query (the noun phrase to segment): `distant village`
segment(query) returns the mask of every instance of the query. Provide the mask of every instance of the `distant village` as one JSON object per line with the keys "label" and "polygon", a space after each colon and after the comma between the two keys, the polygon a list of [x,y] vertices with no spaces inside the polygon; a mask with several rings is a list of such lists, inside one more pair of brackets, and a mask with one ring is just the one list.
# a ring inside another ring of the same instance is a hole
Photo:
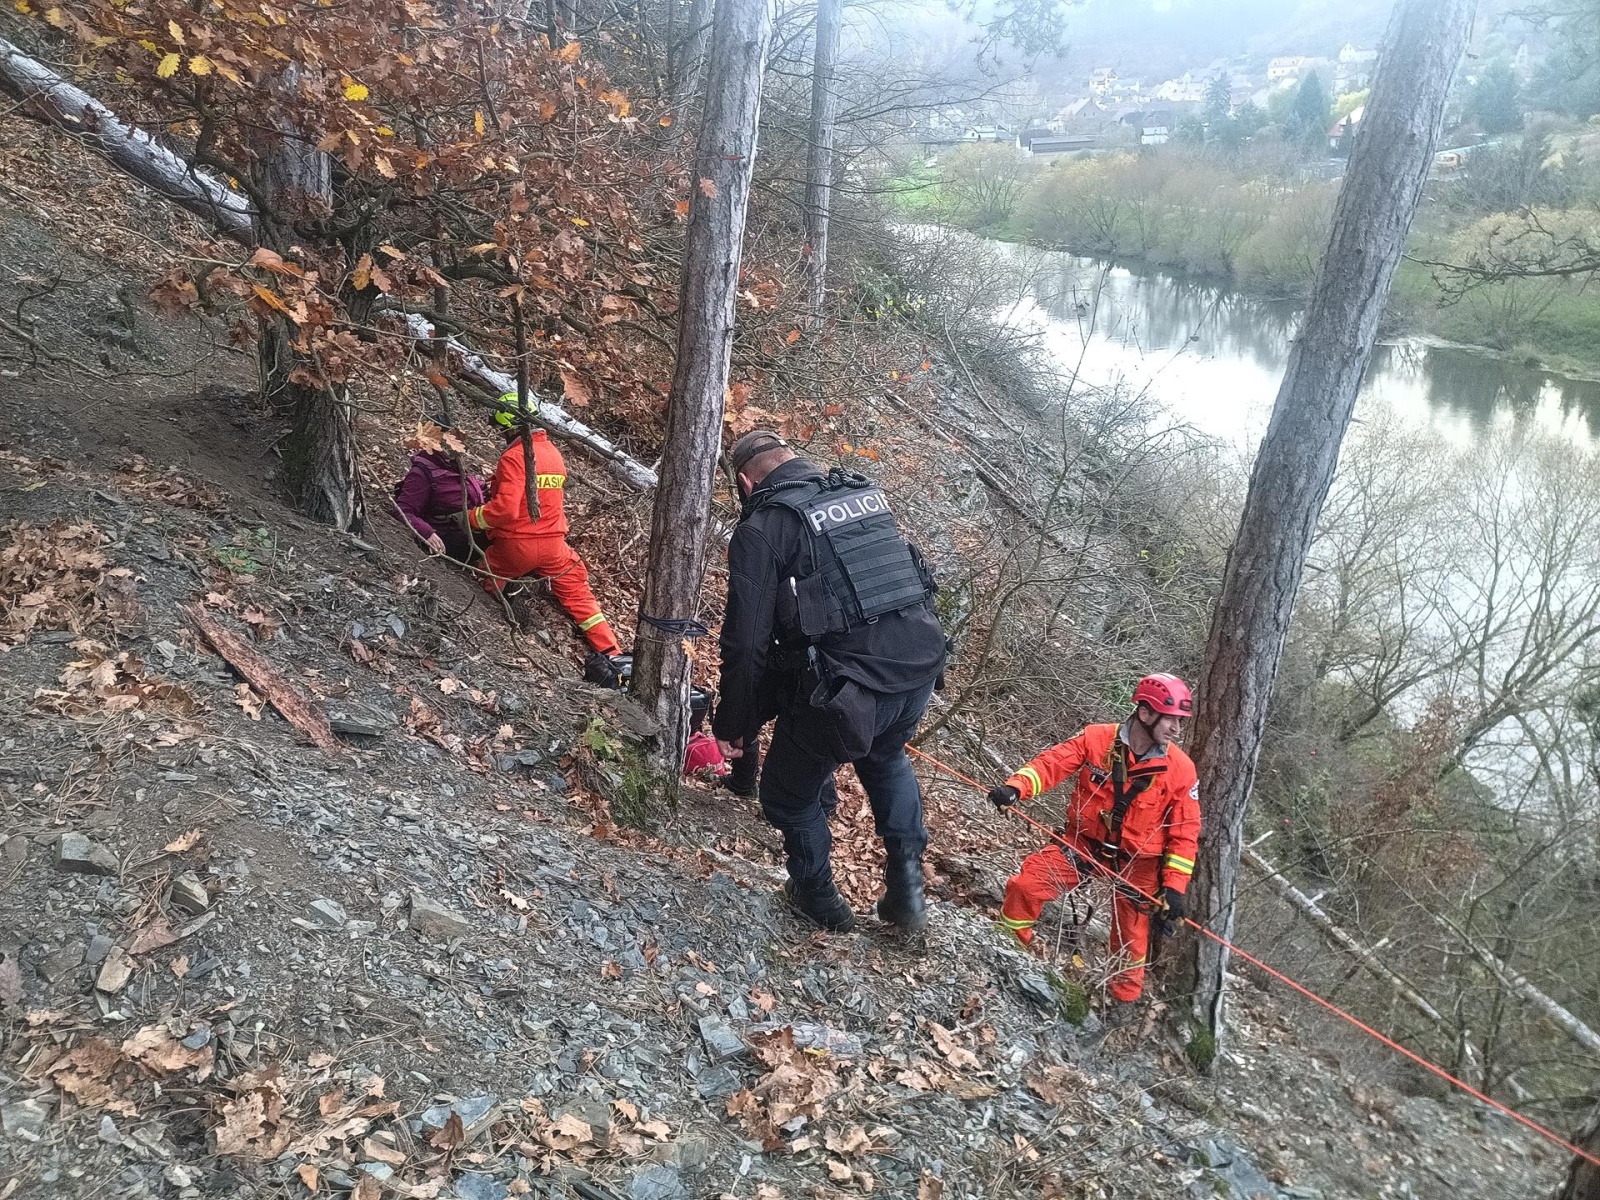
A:
{"label": "distant village", "polygon": [[[918,139],[928,147],[974,142],[1014,142],[1027,156],[1051,156],[1097,149],[1161,145],[1174,138],[1185,121],[1200,121],[1219,107],[1224,84],[1229,116],[1250,106],[1267,113],[1275,92],[1289,92],[1311,74],[1317,74],[1332,96],[1359,92],[1370,85],[1379,51],[1347,43],[1334,56],[1286,55],[1265,61],[1217,60],[1204,69],[1155,83],[1123,76],[1112,66],[1097,67],[1089,74],[1085,91],[1052,114],[1040,114],[1016,125],[977,122],[958,108],[928,113]],[[1359,126],[1364,110],[1359,106],[1329,125],[1329,149],[1337,148]]]}

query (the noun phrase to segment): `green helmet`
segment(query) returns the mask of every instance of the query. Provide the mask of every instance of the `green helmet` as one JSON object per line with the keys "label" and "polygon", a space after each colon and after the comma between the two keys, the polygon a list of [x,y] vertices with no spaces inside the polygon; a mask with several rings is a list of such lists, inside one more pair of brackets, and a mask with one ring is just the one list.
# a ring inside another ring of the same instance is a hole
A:
{"label": "green helmet", "polygon": [[[495,403],[493,418],[498,425],[508,429],[515,427],[527,418],[515,392],[507,392],[498,397]],[[530,396],[530,411],[537,411],[537,401]]]}

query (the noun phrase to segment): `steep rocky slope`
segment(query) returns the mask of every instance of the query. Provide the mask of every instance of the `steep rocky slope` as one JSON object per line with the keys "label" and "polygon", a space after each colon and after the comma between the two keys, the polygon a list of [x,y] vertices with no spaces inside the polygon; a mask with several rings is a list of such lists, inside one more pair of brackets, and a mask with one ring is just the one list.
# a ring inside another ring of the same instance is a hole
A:
{"label": "steep rocky slope", "polygon": [[[577,643],[557,614],[542,634],[516,638],[471,584],[428,561],[381,515],[362,541],[307,524],[277,503],[241,365],[195,324],[172,324],[141,307],[139,273],[18,209],[0,219],[6,312],[42,270],[68,280],[31,306],[62,352],[101,365],[108,378],[10,362],[0,388],[0,813],[0,1007],[0,1197],[181,1196],[688,1196],[1362,1196],[1537,1195],[1557,1177],[1561,1162],[1508,1123],[1450,1100],[1398,1094],[1340,1034],[1240,979],[1238,1036],[1213,1080],[1196,1079],[1151,1023],[1114,1031],[1065,1019],[1058,974],[998,939],[982,901],[1029,838],[945,784],[930,788],[945,877],[930,937],[910,946],[872,929],[844,939],[815,936],[775,903],[774,841],[750,804],[698,785],[649,835],[620,827],[597,788],[632,718],[622,703],[576,679]],[[871,899],[870,820],[847,790],[839,829],[858,903]],[[274,688],[345,731],[312,745],[273,708]],[[268,664],[254,688],[223,659],[207,626],[230,633]]]}

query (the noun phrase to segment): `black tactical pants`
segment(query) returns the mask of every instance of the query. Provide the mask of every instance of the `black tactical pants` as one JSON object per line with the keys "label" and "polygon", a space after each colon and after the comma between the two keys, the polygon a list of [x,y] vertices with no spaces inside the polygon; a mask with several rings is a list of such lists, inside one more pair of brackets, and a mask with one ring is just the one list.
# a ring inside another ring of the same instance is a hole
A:
{"label": "black tactical pants", "polygon": [[[816,711],[801,701],[779,716],[761,774],[759,793],[764,817],[782,832],[790,877],[801,887],[818,885],[831,878],[831,837],[828,820],[831,778],[839,764],[826,750],[829,738]],[[852,764],[870,800],[878,836],[887,843],[898,843],[906,852],[920,854],[928,839],[923,825],[921,791],[904,746],[914,733],[932,694],[932,683],[908,692],[877,695],[874,736],[867,754]]]}

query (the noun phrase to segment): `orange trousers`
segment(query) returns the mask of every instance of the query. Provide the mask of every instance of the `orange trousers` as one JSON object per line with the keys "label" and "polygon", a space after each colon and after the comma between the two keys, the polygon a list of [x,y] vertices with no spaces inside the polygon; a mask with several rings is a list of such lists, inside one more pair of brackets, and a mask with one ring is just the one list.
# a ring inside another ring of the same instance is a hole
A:
{"label": "orange trousers", "polygon": [[561,535],[530,538],[492,538],[485,554],[486,567],[495,576],[485,580],[485,588],[497,592],[503,589],[509,580],[531,575],[548,579],[555,599],[577,624],[588,643],[594,650],[607,655],[620,653],[620,646],[589,584],[587,568]]}
{"label": "orange trousers", "polygon": [[[1076,889],[1084,881],[1083,875],[1100,874],[1089,867],[1081,874],[1062,847],[1054,843],[1024,859],[1018,874],[1008,880],[1000,922],[1013,931],[1024,944],[1030,943],[1044,904]],[[1120,1001],[1137,1000],[1142,993],[1150,927],[1150,915],[1140,910],[1128,896],[1116,891],[1109,934],[1112,959],[1124,965],[1109,981],[1110,994]],[[1136,857],[1121,871],[1121,877],[1142,892],[1154,895],[1159,887],[1160,857]],[[1081,857],[1092,860],[1096,857],[1091,847],[1080,843],[1076,846]]]}

